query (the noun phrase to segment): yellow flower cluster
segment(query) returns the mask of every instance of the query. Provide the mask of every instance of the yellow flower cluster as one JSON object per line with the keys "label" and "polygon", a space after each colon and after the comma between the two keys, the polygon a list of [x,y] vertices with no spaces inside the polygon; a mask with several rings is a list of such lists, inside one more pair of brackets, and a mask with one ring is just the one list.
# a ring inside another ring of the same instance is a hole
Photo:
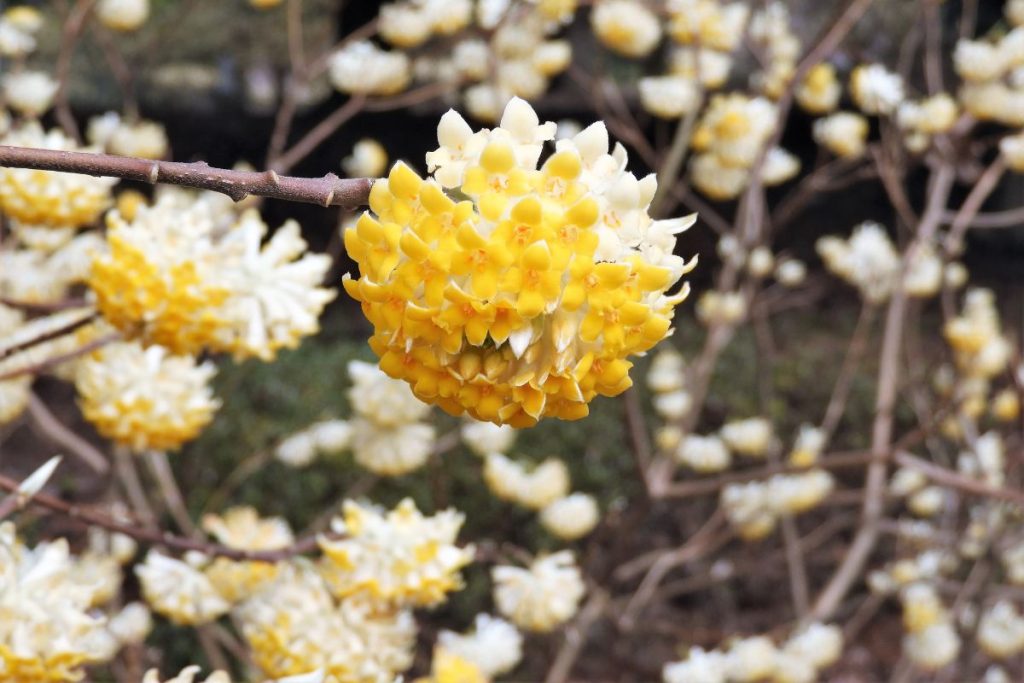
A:
{"label": "yellow flower cluster", "polygon": [[279,349],[296,347],[301,337],[318,331],[318,314],[335,293],[319,286],[331,260],[326,255],[308,255],[297,224],[289,221],[261,246],[267,227],[254,210],[239,215],[220,207],[210,196],[162,196],[155,205],[138,207],[131,223],[117,211],[108,213],[107,252],[95,258],[88,282],[96,296],[96,304],[105,319],[130,338],[139,338],[146,344],[159,344],[178,354],[196,354],[205,348],[232,353],[236,358],[257,357],[270,361]]}
{"label": "yellow flower cluster", "polygon": [[[237,507],[229,509],[223,516],[209,514],[204,516],[202,522],[203,529],[215,537],[221,543],[232,548],[260,551],[275,550],[289,546],[294,540],[290,527],[286,521],[277,517],[261,519],[253,507]],[[249,561],[240,562],[218,557],[205,570],[206,576],[221,595],[230,602],[235,603],[250,596],[269,581],[273,580],[279,573],[279,565],[273,563]]]}
{"label": "yellow flower cluster", "polygon": [[548,415],[573,420],[587,415],[589,401],[597,395],[615,396],[630,386],[628,356],[649,350],[669,333],[674,306],[686,298],[687,288],[672,297],[665,294],[691,266],[672,254],[676,234],[693,223],[693,218],[654,222],[646,212],[657,184],[652,175],[640,181],[625,171],[625,152],[619,148],[610,156],[604,124],[595,124],[559,146],[538,171],[537,164],[544,142],[554,136],[554,123],[542,124],[526,101],[515,99],[507,106],[499,128],[474,133],[459,115],[449,111],[439,124],[440,149],[427,155],[436,176],[425,181],[401,162],[372,188],[369,211],[344,234],[348,253],[359,265],[361,278],[344,280],[345,289],[359,302],[376,331],[369,342],[387,374],[410,382],[417,397],[455,414],[467,412],[477,419],[525,427]]}
{"label": "yellow flower cluster", "polygon": [[213,396],[208,384],[215,371],[211,363],[198,364],[191,356],[172,356],[161,346],[145,348],[134,342],[120,342],[106,345],[81,361],[76,376],[76,386],[83,415],[91,422],[102,435],[138,451],[150,449],[161,450],[173,449],[194,438],[211,420],[220,403]]}
{"label": "yellow flower cluster", "polygon": [[461,548],[453,545],[464,516],[453,510],[442,511],[431,517],[423,517],[411,499],[404,499],[393,511],[385,512],[346,500],[343,520],[336,520],[334,531],[348,535],[340,540],[321,539],[320,545],[326,556],[321,568],[324,578],[338,598],[358,596],[384,606],[434,606],[443,601],[447,593],[462,588],[462,580],[459,571],[473,560],[473,547]]}
{"label": "yellow flower cluster", "polygon": [[416,624],[411,612],[378,605],[357,596],[335,601],[319,575],[305,562],[293,562],[285,565],[277,579],[255,597],[245,602],[233,615],[237,620],[252,652],[253,661],[267,678],[278,679],[295,676],[295,683],[306,680],[301,675],[318,671],[324,683],[373,683],[396,680],[396,675],[412,665],[416,635]]}
{"label": "yellow flower cluster", "polygon": [[[96,178],[85,175],[28,169],[0,167],[0,209],[8,217],[25,224],[58,228],[80,228],[95,222],[111,203],[111,187],[118,181],[113,178]],[[37,122],[30,122],[2,137],[3,145],[67,151],[84,151],[58,129],[45,132]]]}
{"label": "yellow flower cluster", "polygon": [[63,539],[28,548],[16,537],[14,525],[8,522],[0,526],[0,623],[0,680],[11,683],[62,683],[81,679],[79,667],[100,659],[90,646],[103,629],[103,619],[92,616],[87,612],[94,602],[94,587],[75,576],[74,558],[69,554],[67,541]]}

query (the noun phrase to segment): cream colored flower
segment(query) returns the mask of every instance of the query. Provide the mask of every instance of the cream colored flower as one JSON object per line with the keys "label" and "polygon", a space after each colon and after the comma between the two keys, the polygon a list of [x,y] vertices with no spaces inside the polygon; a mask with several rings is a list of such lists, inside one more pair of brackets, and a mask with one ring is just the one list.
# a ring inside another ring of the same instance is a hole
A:
{"label": "cream colored flower", "polygon": [[49,681],[75,681],[83,675],[81,667],[99,660],[98,653],[94,646],[104,635],[104,619],[90,614],[89,609],[95,602],[95,587],[77,580],[74,558],[69,554],[66,540],[43,542],[30,549],[17,539],[13,523],[0,524],[0,611],[4,616],[0,621],[0,670],[6,681],[38,681],[41,674]]}
{"label": "cream colored flower", "polygon": [[216,589],[208,577],[198,568],[207,560],[203,557],[187,556],[186,561],[171,558],[156,550],[150,550],[144,562],[135,566],[135,572],[139,579],[144,597],[152,609],[176,623],[183,625],[198,625],[211,622],[227,612],[231,605]]}
{"label": "cream colored flower", "polygon": [[825,445],[827,436],[822,429],[808,424],[802,424],[800,428],[793,447],[788,457],[789,464],[799,467],[810,467],[816,463]]}
{"label": "cream colored flower", "polygon": [[673,454],[674,458],[681,463],[700,473],[709,473],[720,472],[728,468],[731,462],[731,455],[728,448],[721,438],[714,435],[704,436],[693,434],[684,437]]}
{"label": "cream colored flower", "polygon": [[872,222],[865,222],[858,226],[848,240],[830,236],[819,239],[815,247],[829,270],[859,289],[862,296],[870,303],[879,303],[888,299],[898,282],[900,267],[900,258],[882,225]]}
{"label": "cream colored flower", "polygon": [[673,75],[643,77],[637,83],[642,105],[645,110],[661,118],[670,119],[675,119],[695,111],[700,106],[702,99],[701,88],[693,79],[682,76]]}
{"label": "cream colored flower", "polygon": [[1005,136],[999,142],[999,150],[1008,167],[1013,171],[1019,173],[1024,173],[1024,130],[1015,134]]}
{"label": "cream colored flower", "polygon": [[697,303],[696,310],[698,319],[706,325],[735,325],[742,321],[747,313],[747,305],[746,300],[742,292],[721,292],[713,290],[708,290],[702,294]]}
{"label": "cream colored flower", "polygon": [[816,469],[802,473],[789,475],[775,475],[768,480],[768,495],[771,500],[771,506],[781,513],[798,514],[814,508],[821,504],[835,488],[835,480],[826,470]]}
{"label": "cream colored flower", "polygon": [[336,293],[319,286],[330,263],[329,256],[308,254],[297,224],[289,220],[264,243],[268,228],[253,209],[236,216],[208,195],[164,194],[150,207],[140,207],[132,223],[115,212],[108,213],[107,252],[94,259],[89,283],[105,318],[127,335],[165,346],[178,353],[195,353],[204,347],[233,353],[236,358],[255,357],[271,360],[279,349],[296,347],[302,337],[319,330],[318,315]]}
{"label": "cream colored flower", "polygon": [[893,113],[905,97],[903,80],[898,74],[888,71],[884,66],[877,64],[857,66],[852,72],[850,85],[851,93],[856,104],[867,115],[887,115]]}
{"label": "cream colored flower", "polygon": [[324,577],[337,597],[361,596],[383,605],[408,606],[433,606],[443,601],[448,593],[462,587],[462,581],[459,571],[473,560],[473,547],[460,548],[453,544],[464,519],[461,514],[453,510],[442,511],[431,517],[423,517],[410,498],[405,500],[389,512],[347,501],[344,506],[344,517],[333,520],[332,530],[347,537],[337,540],[321,539],[320,545],[326,556],[321,566]]}
{"label": "cream colored flower", "polygon": [[[86,175],[0,167],[0,207],[8,216],[28,225],[64,228],[79,228],[95,223],[101,214],[111,203],[111,187],[118,181],[113,178],[98,178]],[[38,123],[29,122],[1,138],[4,145],[66,151],[91,151],[79,148],[58,129],[46,133]]]}
{"label": "cream colored flower", "polygon": [[969,82],[986,82],[995,80],[1003,76],[1007,69],[1008,65],[1003,52],[998,44],[984,41],[963,39],[957,42],[953,56],[955,70],[962,79]]}
{"label": "cream colored flower", "polygon": [[[198,666],[193,665],[185,668],[178,674],[174,677],[162,682],[165,683],[201,683],[195,678],[202,669]],[[202,683],[231,683],[230,675],[223,671],[213,671]],[[146,672],[141,683],[161,683],[158,671],[154,668]]]}
{"label": "cream colored flower", "polygon": [[351,420],[351,446],[356,462],[369,471],[382,476],[401,476],[424,466],[433,450],[437,434],[433,425],[418,423],[410,423],[395,425],[382,425],[367,419],[356,417]]}
{"label": "cream colored flower", "polygon": [[667,664],[663,667],[662,678],[665,683],[694,683],[698,681],[702,683],[727,683],[727,677],[729,661],[727,655],[716,650],[706,651],[699,647],[690,647],[687,656],[684,660]]}
{"label": "cream colored flower", "polygon": [[772,445],[774,437],[771,422],[765,418],[751,418],[747,419],[730,421],[721,428],[720,433],[722,439],[731,451],[750,457],[762,458],[766,456],[769,449]]}
{"label": "cream colored flower", "polygon": [[754,636],[734,640],[727,653],[727,667],[729,679],[742,683],[752,683],[772,675],[777,665],[778,650],[769,638],[765,636]]}
{"label": "cream colored flower", "polygon": [[806,266],[800,261],[793,259],[786,259],[779,262],[775,267],[774,276],[777,281],[784,286],[789,287],[796,287],[803,283],[806,278]]}
{"label": "cream colored flower", "polygon": [[35,50],[36,46],[35,34],[39,31],[43,23],[41,15],[35,8],[25,5],[19,5],[9,9],[0,16],[0,55],[11,58],[18,58],[26,56]]}
{"label": "cream colored flower", "polygon": [[563,461],[557,458],[549,458],[530,469],[500,453],[490,453],[486,459],[484,469],[484,479],[491,491],[500,498],[513,502],[529,509],[539,510],[556,501],[565,497],[569,492],[569,472]]}
{"label": "cream colored flower", "polygon": [[599,509],[596,501],[591,495],[580,493],[574,493],[549,504],[541,510],[540,517],[541,524],[550,532],[559,538],[568,541],[576,540],[590,533],[599,522]]}
{"label": "cream colored flower", "polygon": [[479,613],[475,618],[473,631],[465,635],[442,629],[438,636],[438,644],[447,651],[472,663],[487,677],[494,677],[512,670],[519,662],[522,656],[522,636],[513,625],[502,619]]}
{"label": "cream colored flower", "polygon": [[661,40],[661,25],[658,19],[644,3],[627,0],[601,0],[591,12],[591,24],[596,35],[603,44],[614,51],[631,58],[639,58],[650,54]]}
{"label": "cream colored flower", "polygon": [[722,3],[717,0],[669,0],[667,7],[670,17],[669,33],[674,40],[682,44],[694,44],[728,52],[735,50],[740,44],[750,11],[749,7],[741,2]]}
{"label": "cream colored flower", "polygon": [[507,425],[496,425],[490,422],[479,421],[468,418],[461,424],[460,435],[464,444],[476,455],[483,457],[491,453],[507,453],[514,443],[518,432],[513,428]]}
{"label": "cream colored flower", "polygon": [[152,346],[147,349],[134,342],[117,342],[103,347],[81,361],[75,382],[83,414],[101,434],[137,451],[174,449],[197,436],[210,421],[220,404],[213,396],[208,384],[216,370],[211,363],[198,364],[193,357],[171,355],[162,347]]}
{"label": "cream colored flower", "polygon": [[499,611],[519,627],[529,631],[548,632],[570,619],[577,611],[579,602],[585,591],[584,583],[570,551],[563,551],[538,558],[527,569],[503,565],[492,568],[495,602]]}
{"label": "cream colored flower", "polygon": [[697,82],[709,89],[721,88],[727,82],[733,62],[732,56],[728,53],[716,51],[705,47],[677,47],[672,50],[669,61],[669,70],[671,75],[687,78]]}
{"label": "cream colored flower", "polygon": [[855,158],[860,156],[864,153],[869,126],[867,121],[862,115],[850,112],[837,112],[814,122],[813,135],[816,141],[835,155],[844,158]]}
{"label": "cream colored flower", "polygon": [[348,393],[350,405],[357,414],[382,426],[396,426],[419,421],[426,417],[430,411],[430,406],[415,397],[407,383],[390,378],[376,365],[362,361],[350,361],[347,367],[352,384]]}
{"label": "cream colored flower", "polygon": [[54,97],[58,89],[58,84],[48,73],[37,71],[25,71],[8,73],[3,79],[3,91],[6,104],[19,113],[29,117],[38,117],[47,111],[52,105]]}
{"label": "cream colored flower", "polygon": [[364,177],[375,178],[379,177],[385,172],[388,161],[387,152],[379,142],[371,138],[363,138],[354,145],[351,155],[342,160],[342,168],[349,177]]}
{"label": "cream colored flower", "polygon": [[411,77],[409,60],[405,54],[395,51],[390,52],[379,49],[369,40],[350,44],[332,55],[329,64],[329,75],[331,83],[337,89],[348,94],[389,95],[402,91],[407,85]]}
{"label": "cream colored flower", "polygon": [[215,347],[232,352],[236,358],[256,357],[271,361],[279,348],[296,348],[302,338],[319,331],[319,316],[325,305],[336,297],[335,291],[320,286],[330,265],[330,257],[323,254],[308,254],[297,222],[287,221],[264,242],[268,227],[254,210],[247,210],[220,242],[219,247],[227,263],[222,267],[220,283],[231,292],[215,314],[227,323],[217,329]]}
{"label": "cream colored flower", "polygon": [[110,135],[106,142],[107,149],[111,154],[157,160],[165,158],[169,152],[169,143],[164,125],[151,121],[139,121],[132,123],[121,123]]}
{"label": "cream colored flower", "polygon": [[692,408],[693,400],[689,392],[682,390],[659,394],[653,398],[652,402],[655,410],[659,416],[666,420],[679,420],[689,413]]}
{"label": "cream colored flower", "polygon": [[[220,543],[229,547],[243,550],[262,551],[277,550],[289,546],[294,540],[290,527],[283,518],[273,518],[261,519],[256,510],[250,507],[237,507],[229,509],[223,516],[208,514],[203,516],[202,525],[204,530],[215,537]],[[247,561],[239,562],[224,558],[216,558],[203,570],[219,594],[232,603],[236,603],[254,594],[278,574],[278,566],[272,563]]]}
{"label": "cream colored flower", "polygon": [[781,148],[776,147],[769,150],[761,170],[762,180],[766,186],[772,186],[784,183],[797,175],[800,169],[800,161],[795,155]]}
{"label": "cream colored flower", "polygon": [[842,87],[836,75],[834,66],[826,62],[822,62],[811,68],[804,80],[796,89],[795,96],[798,103],[805,111],[817,115],[826,114],[835,110],[838,105],[842,92]]}
{"label": "cream colored flower", "polygon": [[98,18],[106,27],[119,31],[127,32],[136,30],[145,22],[149,15],[149,0],[100,0],[95,10]]}
{"label": "cream colored flower", "polygon": [[307,683],[302,674],[318,672],[326,683],[366,683],[370,681],[390,681],[412,664],[417,626],[411,612],[382,607],[362,598],[348,598],[336,603],[321,577],[306,562],[290,562],[282,565],[280,575],[261,592],[241,605],[234,613],[251,652],[254,664],[268,677],[301,683]]}
{"label": "cream colored flower", "polygon": [[146,639],[152,628],[152,617],[150,611],[142,602],[132,602],[125,605],[109,619],[107,626],[108,630],[121,645],[140,644]]}
{"label": "cream colored flower", "polygon": [[976,635],[979,646],[991,657],[1002,659],[1013,656],[1024,649],[1024,618],[1013,604],[1005,600],[1000,600],[982,615]]}
{"label": "cream colored flower", "polygon": [[897,111],[897,121],[902,128],[931,135],[945,133],[949,131],[956,122],[959,112],[957,103],[952,96],[946,93],[939,93],[920,101],[905,101],[900,104]]}
{"label": "cream colored flower", "polygon": [[665,347],[654,355],[648,371],[646,380],[649,388],[656,393],[665,393],[682,390],[685,385],[686,369],[685,358],[671,347]]}

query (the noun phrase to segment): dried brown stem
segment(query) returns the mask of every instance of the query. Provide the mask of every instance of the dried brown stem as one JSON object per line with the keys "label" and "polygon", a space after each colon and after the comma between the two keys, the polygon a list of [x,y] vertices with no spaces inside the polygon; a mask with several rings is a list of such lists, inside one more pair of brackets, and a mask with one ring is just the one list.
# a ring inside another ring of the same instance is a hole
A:
{"label": "dried brown stem", "polygon": [[202,161],[189,163],[149,160],[103,154],[4,146],[0,146],[0,166],[36,169],[121,178],[151,184],[166,183],[224,193],[236,201],[240,201],[250,195],[255,195],[324,206],[337,206],[355,208],[366,204],[372,183],[369,178],[341,179],[331,172],[320,178],[302,178],[278,175],[275,171],[253,172],[215,168]]}

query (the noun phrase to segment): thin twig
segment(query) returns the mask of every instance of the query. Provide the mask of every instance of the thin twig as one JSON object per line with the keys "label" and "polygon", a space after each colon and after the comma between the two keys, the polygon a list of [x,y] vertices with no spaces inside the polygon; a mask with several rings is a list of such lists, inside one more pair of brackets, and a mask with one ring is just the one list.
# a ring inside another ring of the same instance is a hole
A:
{"label": "thin twig", "polygon": [[[210,557],[221,557],[241,561],[276,562],[315,551],[318,546],[318,536],[304,537],[289,547],[268,551],[255,551],[243,550],[205,541],[177,536],[151,527],[144,527],[120,521],[105,513],[86,507],[74,504],[44,493],[38,493],[32,498],[30,505],[44,508],[90,526],[96,526],[127,535],[141,542],[164,546],[177,552],[198,551]],[[9,492],[16,491],[20,483],[0,474],[0,488]]]}
{"label": "thin twig", "polygon": [[5,146],[0,146],[0,166],[66,172],[119,178],[152,184],[166,183],[218,192],[240,201],[251,195],[329,206],[356,208],[367,203],[372,180],[367,178],[342,179],[331,172],[320,178],[302,178],[278,175],[275,171],[253,172],[215,168],[202,161],[192,163],[157,161],[103,154]]}
{"label": "thin twig", "polygon": [[964,235],[986,200],[996,188],[1007,168],[1004,158],[1000,154],[984,171],[964,201],[961,207],[952,218],[950,229],[944,244],[947,254],[957,254],[963,249],[963,239]]}
{"label": "thin twig", "polygon": [[96,473],[103,474],[109,471],[109,464],[106,457],[97,448],[74,432],[63,425],[35,393],[30,393],[27,411],[34,424],[41,434],[57,446],[80,460]]}
{"label": "thin twig", "polygon": [[596,587],[591,589],[591,595],[570,627],[566,630],[563,645],[555,659],[545,679],[545,683],[564,683],[568,678],[573,666],[586,642],[593,625],[603,614],[608,603],[609,597],[606,591]]}

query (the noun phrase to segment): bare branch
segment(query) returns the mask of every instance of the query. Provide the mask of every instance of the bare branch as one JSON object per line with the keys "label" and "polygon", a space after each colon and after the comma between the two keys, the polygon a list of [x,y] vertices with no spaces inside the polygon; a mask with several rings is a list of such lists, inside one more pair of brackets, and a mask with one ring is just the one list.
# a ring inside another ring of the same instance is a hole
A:
{"label": "bare branch", "polygon": [[166,183],[223,193],[238,201],[254,195],[291,201],[348,208],[356,208],[367,203],[373,180],[366,178],[343,179],[330,172],[321,178],[302,178],[278,175],[275,171],[253,172],[215,168],[202,161],[191,163],[149,160],[103,154],[40,149],[6,146],[0,146],[0,166],[44,170],[113,177],[153,184]]}

